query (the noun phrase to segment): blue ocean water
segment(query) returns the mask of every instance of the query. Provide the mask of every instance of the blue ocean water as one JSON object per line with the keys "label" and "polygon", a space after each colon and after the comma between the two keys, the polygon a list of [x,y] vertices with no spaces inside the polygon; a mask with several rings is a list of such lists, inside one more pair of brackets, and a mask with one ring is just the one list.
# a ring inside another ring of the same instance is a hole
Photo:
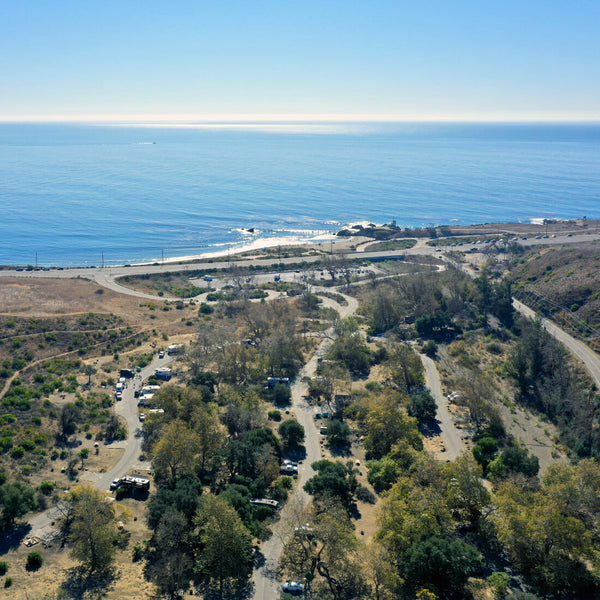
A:
{"label": "blue ocean water", "polygon": [[[205,253],[278,238],[309,239],[338,230],[344,224],[359,221],[388,222],[395,218],[400,226],[530,220],[534,218],[600,218],[600,124],[342,124],[338,123],[235,126],[172,126],[41,124],[0,124],[0,264],[33,264],[37,255],[39,265],[58,266],[129,263]],[[254,235],[241,230],[254,228]]]}

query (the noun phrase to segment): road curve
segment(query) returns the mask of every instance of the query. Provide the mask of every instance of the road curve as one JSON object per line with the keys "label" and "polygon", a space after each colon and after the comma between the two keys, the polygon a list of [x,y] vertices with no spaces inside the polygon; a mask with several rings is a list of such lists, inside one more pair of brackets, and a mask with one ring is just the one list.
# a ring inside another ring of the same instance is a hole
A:
{"label": "road curve", "polygon": [[[124,454],[115,466],[105,473],[95,473],[87,471],[81,472],[80,484],[90,484],[97,489],[107,491],[112,481],[123,476],[133,470],[147,470],[150,466],[150,462],[144,462],[140,461],[142,437],[139,428],[139,420],[137,408],[137,402],[134,396],[135,381],[144,381],[160,366],[165,366],[173,361],[175,357],[166,355],[162,360],[157,357],[138,374],[139,379],[131,380],[123,392],[123,399],[115,405],[115,413],[126,419],[128,431],[128,439],[123,442],[114,442],[115,446],[124,447]],[[57,516],[55,509],[51,508],[32,517],[29,521],[32,535],[42,538],[48,533],[52,522]],[[108,451],[107,446],[100,451]]]}
{"label": "road curve", "polygon": [[[596,385],[600,390],[600,357],[590,348],[585,344],[571,336],[551,321],[545,318],[540,318],[544,327],[552,336],[563,344],[571,353],[582,361],[590,375],[594,380]],[[513,299],[513,307],[525,316],[534,319],[536,315],[535,311],[516,299]]]}
{"label": "road curve", "polygon": [[[282,509],[279,520],[273,525],[271,537],[260,548],[265,562],[253,572],[253,598],[257,600],[268,600],[278,598],[281,590],[277,575],[277,568],[286,538],[290,533],[289,525],[293,520],[293,513],[308,504],[310,497],[304,490],[304,485],[314,474],[311,464],[321,458],[321,437],[314,420],[314,410],[305,399],[308,386],[302,381],[306,377],[312,377],[316,371],[319,359],[322,358],[333,341],[333,332],[331,328],[310,359],[301,370],[291,388],[293,412],[298,422],[304,427],[306,456],[303,462],[299,464],[299,471],[295,489]],[[335,308],[342,318],[352,315],[358,306],[358,300],[349,296],[344,296],[347,302],[347,306],[342,306],[327,298],[322,298],[324,304]],[[330,292],[330,288],[323,288]]]}

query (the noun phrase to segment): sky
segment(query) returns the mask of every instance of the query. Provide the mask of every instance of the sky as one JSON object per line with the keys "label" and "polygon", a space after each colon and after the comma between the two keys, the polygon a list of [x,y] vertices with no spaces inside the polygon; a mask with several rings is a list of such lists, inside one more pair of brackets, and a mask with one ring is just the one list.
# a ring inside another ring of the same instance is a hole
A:
{"label": "sky", "polygon": [[600,0],[421,0],[317,1],[155,0],[0,0],[0,121],[65,121],[76,120],[135,121],[452,120],[600,120]]}

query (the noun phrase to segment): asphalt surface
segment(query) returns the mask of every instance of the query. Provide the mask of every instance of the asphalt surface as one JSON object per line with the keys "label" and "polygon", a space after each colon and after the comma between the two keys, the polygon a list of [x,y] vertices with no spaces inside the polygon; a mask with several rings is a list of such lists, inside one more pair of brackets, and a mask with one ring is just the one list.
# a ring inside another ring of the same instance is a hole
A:
{"label": "asphalt surface", "polygon": [[437,406],[436,418],[441,431],[440,433],[443,440],[445,451],[436,453],[437,460],[454,460],[464,452],[465,447],[459,432],[455,426],[454,419],[448,409],[448,400],[442,392],[440,376],[435,363],[431,358],[423,354],[419,354],[425,370],[425,375],[426,385],[436,402]]}
{"label": "asphalt surface", "polygon": [[[298,477],[295,489],[282,509],[279,519],[272,527],[273,535],[261,545],[261,553],[264,560],[263,564],[253,572],[253,597],[257,600],[268,600],[278,598],[281,592],[281,585],[277,575],[277,566],[287,537],[292,534],[295,515],[308,504],[310,497],[304,490],[304,485],[314,474],[311,464],[321,458],[321,436],[314,418],[314,409],[306,400],[308,385],[302,381],[304,377],[313,377],[316,371],[319,358],[322,358],[333,341],[333,330],[325,331],[325,337],[315,352],[299,373],[291,387],[292,397],[292,411],[297,421],[304,427],[306,458],[299,464]],[[358,307],[358,301],[354,298],[345,296],[348,306],[341,306],[328,298],[323,298],[323,304],[335,308],[342,318],[349,316],[355,312]],[[315,292],[321,289],[332,290],[328,288],[315,288]]]}
{"label": "asphalt surface", "polygon": [[[582,361],[591,377],[593,378],[598,388],[600,389],[600,357],[595,352],[582,342],[574,338],[548,319],[540,317],[543,326],[553,337],[559,341],[576,357]],[[537,315],[533,310],[514,298],[513,303],[514,308],[524,315],[532,319]]]}
{"label": "asphalt surface", "polygon": [[[164,359],[159,359],[157,354],[151,363],[147,366],[133,379],[128,380],[127,386],[123,392],[123,399],[115,403],[115,413],[123,417],[127,421],[128,436],[127,440],[114,442],[100,448],[101,452],[109,451],[111,445],[117,448],[124,448],[124,452],[121,458],[115,466],[105,473],[93,473],[81,470],[79,478],[81,484],[89,484],[100,490],[108,491],[112,481],[134,471],[140,474],[149,472],[151,465],[149,461],[139,461],[142,439],[137,404],[137,400],[134,396],[134,389],[139,386],[153,374],[156,368],[170,364],[176,357],[165,354]],[[55,508],[51,508],[36,515],[29,520],[31,528],[31,534],[43,539],[53,529],[51,524],[59,516]]]}

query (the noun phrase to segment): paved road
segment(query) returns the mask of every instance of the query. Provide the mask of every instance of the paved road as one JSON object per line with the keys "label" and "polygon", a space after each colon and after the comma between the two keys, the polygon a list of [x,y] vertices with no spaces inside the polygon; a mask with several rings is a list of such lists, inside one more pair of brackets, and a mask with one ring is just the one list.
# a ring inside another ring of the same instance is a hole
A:
{"label": "paved road", "polygon": [[[325,255],[279,258],[272,257],[247,259],[235,261],[219,260],[212,262],[201,262],[180,264],[176,262],[168,262],[164,264],[150,264],[96,268],[74,268],[31,271],[11,269],[0,270],[0,276],[23,277],[59,278],[87,278],[116,291],[123,292],[128,289],[115,283],[115,279],[123,276],[197,270],[214,268],[223,269],[235,264],[244,265],[270,266],[276,263],[289,264],[304,262],[311,263],[321,260]],[[351,252],[341,255],[350,259],[394,258],[403,255],[431,255],[435,253],[435,248],[425,245],[421,239],[414,248],[388,251],[373,251],[365,250],[357,252]],[[555,238],[541,239],[532,238],[525,240],[517,239],[518,243],[526,246],[572,244],[587,242],[600,239],[600,234],[587,233],[570,236],[560,235]],[[479,250],[484,249],[485,245],[469,244],[465,243],[461,246],[447,248],[454,251],[467,252],[474,248]],[[156,297],[136,291],[135,296],[156,299]]]}
{"label": "paved road", "polygon": [[[574,338],[548,319],[542,318],[542,323],[544,327],[548,332],[565,346],[569,351],[583,362],[590,375],[594,380],[600,390],[600,357],[595,352],[582,342]],[[534,319],[537,313],[518,300],[513,299],[513,306],[522,314],[530,318]]]}
{"label": "paved road", "polygon": [[[100,490],[108,491],[111,482],[135,470],[141,472],[147,471],[150,467],[150,462],[139,461],[142,439],[139,423],[137,401],[134,397],[134,390],[140,380],[136,379],[129,381],[123,393],[123,399],[115,404],[115,412],[127,421],[128,437],[126,441],[114,442],[115,447],[124,447],[124,454],[115,466],[105,473],[94,473],[87,471],[81,473],[80,477],[81,483],[88,483]],[[32,530],[32,534],[42,538],[50,531],[52,521],[56,519],[56,512],[53,508],[36,515],[29,520]],[[166,355],[162,360],[156,355],[153,361],[140,372],[141,380],[146,380],[160,366],[165,366],[173,361],[176,357]],[[108,451],[105,446],[101,451]]]}
{"label": "paved road", "polygon": [[431,358],[423,354],[419,354],[425,369],[425,376],[426,384],[435,400],[437,405],[437,410],[436,417],[441,430],[441,434],[445,447],[445,451],[436,453],[437,460],[454,460],[464,452],[464,443],[454,423],[454,419],[448,409],[448,400],[442,392],[440,377],[435,363]]}
{"label": "paved road", "polygon": [[[321,458],[321,450],[320,443],[322,438],[315,423],[313,407],[305,400],[308,385],[301,380],[305,377],[312,377],[316,371],[319,358],[323,357],[333,340],[333,331],[329,330],[326,337],[300,372],[291,388],[293,412],[299,423],[305,428],[305,438],[306,458],[299,466],[298,478],[295,490],[281,511],[280,520],[273,525],[273,535],[262,545],[261,550],[265,563],[253,572],[253,597],[257,600],[269,600],[278,598],[282,588],[277,577],[277,566],[287,537],[291,532],[289,525],[293,520],[294,513],[307,505],[311,497],[303,490],[304,484],[315,474],[310,465]],[[358,301],[354,298],[345,296],[348,306],[341,306],[328,298],[323,298],[323,304],[335,308],[343,318],[349,316],[358,308]],[[331,288],[313,288],[317,291],[326,289],[331,292]]]}

